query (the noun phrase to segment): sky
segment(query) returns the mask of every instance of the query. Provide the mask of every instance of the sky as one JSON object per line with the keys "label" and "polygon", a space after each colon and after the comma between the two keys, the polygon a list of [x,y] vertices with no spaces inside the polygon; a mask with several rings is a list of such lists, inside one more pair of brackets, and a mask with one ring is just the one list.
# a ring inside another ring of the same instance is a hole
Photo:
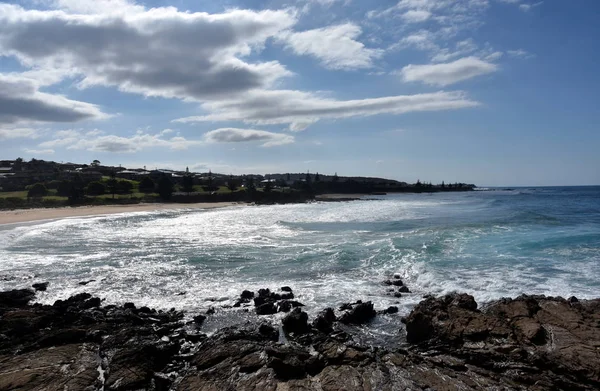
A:
{"label": "sky", "polygon": [[15,0],[0,2],[0,159],[30,158],[83,163],[98,159],[104,164],[136,167],[184,169],[228,174],[306,172],[355,176],[379,176],[411,182],[465,182],[485,186],[600,185],[600,76],[599,70],[600,2],[596,0],[158,0]]}

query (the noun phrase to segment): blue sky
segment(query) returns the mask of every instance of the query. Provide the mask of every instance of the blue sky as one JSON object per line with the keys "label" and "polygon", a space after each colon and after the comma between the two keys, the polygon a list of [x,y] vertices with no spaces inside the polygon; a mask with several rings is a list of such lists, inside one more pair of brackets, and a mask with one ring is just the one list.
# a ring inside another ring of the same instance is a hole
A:
{"label": "blue sky", "polygon": [[387,177],[406,181],[469,182],[487,186],[600,184],[600,131],[598,51],[600,4],[594,0],[402,0],[398,1],[324,0],[134,1],[120,0],[25,0],[0,3],[0,158],[34,158],[61,161],[88,162],[93,160],[130,167],[156,167],[232,173],[314,172]]}

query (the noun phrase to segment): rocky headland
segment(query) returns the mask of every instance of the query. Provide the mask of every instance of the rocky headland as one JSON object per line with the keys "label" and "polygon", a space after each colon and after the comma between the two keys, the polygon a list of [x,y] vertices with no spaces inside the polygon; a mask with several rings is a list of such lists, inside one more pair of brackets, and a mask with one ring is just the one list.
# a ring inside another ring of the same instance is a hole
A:
{"label": "rocky headland", "polygon": [[[36,293],[28,289],[0,292],[0,390],[66,390],[70,391],[123,390],[321,390],[595,390],[600,389],[600,300],[584,300],[531,296],[498,300],[480,308],[471,295],[461,294],[425,298],[405,319],[397,314],[398,308],[374,309],[372,303],[359,301],[325,309],[311,320],[289,286],[275,292],[265,289],[256,292],[244,291],[232,309],[219,308],[215,311],[254,311],[255,321],[206,335],[202,326],[215,310],[189,316],[175,310],[159,311],[130,303],[104,306],[101,299],[83,293],[52,305],[31,304]],[[394,317],[397,321],[399,340],[405,341],[400,349],[357,343],[352,330],[368,330],[368,323],[376,316]],[[281,321],[273,322],[269,314],[285,312]],[[401,283],[390,280],[385,283],[399,290]],[[39,284],[36,289],[52,289]]]}

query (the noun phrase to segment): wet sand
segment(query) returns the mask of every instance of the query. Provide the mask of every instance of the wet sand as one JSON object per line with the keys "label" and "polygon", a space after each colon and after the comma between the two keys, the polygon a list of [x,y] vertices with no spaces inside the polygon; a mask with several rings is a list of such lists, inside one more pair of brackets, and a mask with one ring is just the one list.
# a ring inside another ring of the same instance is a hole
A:
{"label": "wet sand", "polygon": [[210,209],[226,207],[236,205],[245,205],[234,202],[217,202],[215,203],[172,204],[143,204],[121,205],[88,206],[55,208],[25,209],[0,211],[0,225],[5,224],[12,224],[48,220],[56,220],[65,218],[117,214],[121,213],[187,209]]}

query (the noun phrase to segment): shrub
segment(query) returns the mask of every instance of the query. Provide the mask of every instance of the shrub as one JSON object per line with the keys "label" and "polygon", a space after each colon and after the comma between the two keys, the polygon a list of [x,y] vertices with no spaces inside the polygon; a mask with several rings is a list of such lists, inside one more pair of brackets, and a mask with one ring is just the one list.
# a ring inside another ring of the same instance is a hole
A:
{"label": "shrub", "polygon": [[41,197],[46,196],[48,193],[48,189],[44,185],[40,183],[36,183],[29,188],[28,194],[28,198]]}
{"label": "shrub", "polygon": [[92,182],[87,185],[86,189],[86,193],[89,195],[101,195],[105,194],[106,189],[104,185],[102,183],[98,182]]}

